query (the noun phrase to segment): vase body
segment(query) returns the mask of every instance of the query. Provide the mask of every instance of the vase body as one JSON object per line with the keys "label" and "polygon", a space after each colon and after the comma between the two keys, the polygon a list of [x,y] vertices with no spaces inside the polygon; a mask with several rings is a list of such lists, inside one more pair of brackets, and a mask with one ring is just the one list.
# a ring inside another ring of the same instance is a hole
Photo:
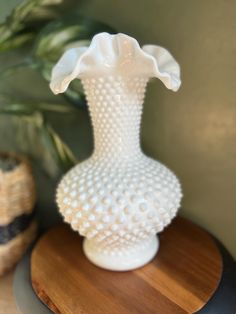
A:
{"label": "vase body", "polygon": [[93,263],[104,268],[114,270],[128,270],[142,266],[152,259],[158,250],[158,239],[156,235],[173,219],[179,207],[181,198],[181,188],[178,180],[175,175],[162,164],[144,155],[140,147],[140,125],[144,95],[148,78],[144,76],[122,76],[118,74],[98,77],[85,77],[82,81],[89,107],[90,114],[92,121],[94,136],[94,152],[90,158],[76,166],[66,174],[59,185],[57,193],[57,200],[60,210],[66,222],[70,223],[73,229],[77,231],[86,238],[84,242],[84,250],[86,255]]}

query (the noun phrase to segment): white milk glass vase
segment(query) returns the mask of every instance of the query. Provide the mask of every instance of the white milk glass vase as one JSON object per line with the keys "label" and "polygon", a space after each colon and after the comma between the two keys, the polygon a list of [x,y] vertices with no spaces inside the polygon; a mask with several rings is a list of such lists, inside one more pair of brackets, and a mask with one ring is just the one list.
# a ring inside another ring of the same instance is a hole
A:
{"label": "white milk glass vase", "polygon": [[89,47],[76,47],[66,51],[53,69],[50,87],[55,94],[64,92],[72,80],[77,78],[81,79],[86,96],[92,121],[94,137],[94,152],[90,158],[71,169],[62,179],[57,189],[57,202],[61,213],[66,221],[85,238],[83,248],[88,259],[95,264],[106,269],[120,271],[133,269],[144,265],[154,257],[159,247],[157,233],[170,223],[179,208],[182,195],[179,182],[175,175],[161,163],[144,155],[140,147],[140,126],[144,94],[148,80],[153,77],[158,77],[170,90],[177,91],[181,83],[179,66],[170,53],[165,49],[158,46],[148,45],[141,48],[135,39],[124,34],[113,35],[106,33],[100,33],[93,38]]}

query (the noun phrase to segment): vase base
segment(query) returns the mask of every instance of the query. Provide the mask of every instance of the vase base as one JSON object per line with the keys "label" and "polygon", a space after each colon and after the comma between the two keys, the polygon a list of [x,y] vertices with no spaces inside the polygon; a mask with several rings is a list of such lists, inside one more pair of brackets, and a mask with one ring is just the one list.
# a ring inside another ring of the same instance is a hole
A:
{"label": "vase base", "polygon": [[114,271],[126,271],[138,268],[143,266],[152,260],[156,254],[159,248],[159,240],[156,235],[144,243],[142,243],[142,246],[133,252],[128,253],[124,254],[119,254],[119,252],[115,252],[105,253],[96,249],[92,240],[85,239],[83,243],[83,249],[86,256],[93,264],[102,268]]}

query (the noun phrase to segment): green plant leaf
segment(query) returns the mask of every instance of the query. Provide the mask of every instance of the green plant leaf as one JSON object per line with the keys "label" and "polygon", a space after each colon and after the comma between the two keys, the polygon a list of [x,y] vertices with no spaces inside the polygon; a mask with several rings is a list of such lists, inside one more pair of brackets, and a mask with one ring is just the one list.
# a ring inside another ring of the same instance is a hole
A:
{"label": "green plant leaf", "polygon": [[[64,172],[70,169],[77,161],[73,153],[56,132],[48,123],[45,118],[40,111],[66,112],[71,111],[70,107],[61,105],[57,105],[53,104],[49,105],[45,103],[41,103],[36,105],[32,105],[21,103],[10,103],[8,104],[0,105],[0,114],[4,114],[11,115],[18,117],[22,119],[26,122],[31,124],[38,129],[38,133],[40,137],[43,144],[44,149],[50,154],[60,170]],[[36,144],[38,142],[35,140]]]}
{"label": "green plant leaf", "polygon": [[41,28],[43,24],[59,16],[49,8],[45,8],[45,6],[58,4],[63,1],[57,0],[47,0],[49,1],[41,0],[24,0],[14,8],[4,22],[0,24],[0,51],[5,51],[17,48],[34,39],[34,37],[39,30],[39,26]]}
{"label": "green plant leaf", "polygon": [[15,8],[2,24],[0,26],[0,44],[1,44],[8,39],[14,34],[20,31],[24,28],[24,20],[32,11],[35,7],[39,6],[42,2],[42,0],[27,0],[23,1],[18,5]]}
{"label": "green plant leaf", "polygon": [[3,105],[1,103],[0,108],[0,113],[6,114],[21,115],[30,115],[34,113],[39,111],[42,112],[48,112],[67,113],[76,112],[76,110],[72,107],[66,104],[45,103],[41,102],[42,103],[33,103],[35,104],[30,103],[24,104],[26,103],[12,102],[11,103],[7,100],[6,99]]}
{"label": "green plant leaf", "polygon": [[0,70],[0,77],[3,78],[13,75],[16,71],[24,69],[38,69],[40,66],[41,65],[34,60],[30,58],[26,58],[21,62],[8,66]]}
{"label": "green plant leaf", "polygon": [[45,146],[53,155],[55,160],[62,171],[64,172],[68,171],[71,167],[75,165],[77,161],[75,157],[71,151],[68,147],[61,139],[54,129],[44,121],[40,129],[41,136],[44,142]]}
{"label": "green plant leaf", "polygon": [[7,40],[3,41],[0,45],[0,52],[3,52],[15,49],[22,46],[27,43],[31,41],[32,41],[33,37],[34,39],[35,34],[31,32],[28,33],[18,34],[14,36],[11,37],[11,40]]}

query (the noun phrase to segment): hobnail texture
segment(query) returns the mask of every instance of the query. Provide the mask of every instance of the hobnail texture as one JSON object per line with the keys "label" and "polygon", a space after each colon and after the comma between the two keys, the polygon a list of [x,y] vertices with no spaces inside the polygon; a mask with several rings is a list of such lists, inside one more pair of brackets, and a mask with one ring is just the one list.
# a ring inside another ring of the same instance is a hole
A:
{"label": "hobnail texture", "polygon": [[[143,101],[147,83],[152,74],[148,75],[147,71],[150,67],[150,59],[144,52],[136,53],[137,45],[135,40],[135,49],[131,50],[134,39],[129,42],[129,37],[123,34],[104,36],[110,39],[112,43],[108,50],[116,49],[116,53],[119,58],[114,66],[114,58],[109,55],[97,55],[95,59],[99,61],[99,70],[103,59],[105,71],[98,72],[94,59],[89,57],[98,45],[99,39],[104,34],[99,34],[93,41],[87,53],[80,54],[77,61],[70,60],[69,70],[65,71],[68,52],[63,56],[54,70],[51,86],[55,93],[63,92],[73,78],[80,77],[85,91],[93,126],[95,147],[92,156],[87,160],[77,165],[64,176],[58,187],[57,194],[57,202],[61,213],[66,221],[85,238],[84,247],[85,254],[93,263],[106,269],[119,270],[127,270],[142,266],[153,258],[157,251],[159,245],[156,234],[162,231],[174,218],[179,207],[182,195],[179,182],[175,175],[162,164],[144,155],[140,147],[140,126]],[[162,74],[161,79],[167,87],[175,90],[181,83],[177,80],[179,68],[168,53],[155,57],[161,59],[161,70],[174,68],[174,74]],[[131,73],[124,70],[124,65],[130,68],[132,53],[139,56],[135,62],[140,62],[136,76],[134,67]],[[155,51],[154,46],[149,46],[146,50]],[[145,70],[142,75],[142,63],[143,61]],[[91,75],[93,67],[95,67],[95,74]],[[71,61],[75,62],[73,67]]]}
{"label": "hobnail texture", "polygon": [[57,201],[61,212],[65,219],[72,227],[89,240],[89,249],[106,255],[117,256],[133,254],[136,250],[140,251],[152,241],[154,235],[162,230],[171,220],[175,215],[180,204],[181,194],[180,185],[174,174],[163,165],[156,161],[147,157],[141,152],[139,140],[140,124],[142,106],[147,78],[135,78],[131,80],[127,78],[109,76],[108,78],[86,79],[82,80],[89,105],[95,137],[95,151],[91,158],[73,168],[63,179],[58,188]]}

